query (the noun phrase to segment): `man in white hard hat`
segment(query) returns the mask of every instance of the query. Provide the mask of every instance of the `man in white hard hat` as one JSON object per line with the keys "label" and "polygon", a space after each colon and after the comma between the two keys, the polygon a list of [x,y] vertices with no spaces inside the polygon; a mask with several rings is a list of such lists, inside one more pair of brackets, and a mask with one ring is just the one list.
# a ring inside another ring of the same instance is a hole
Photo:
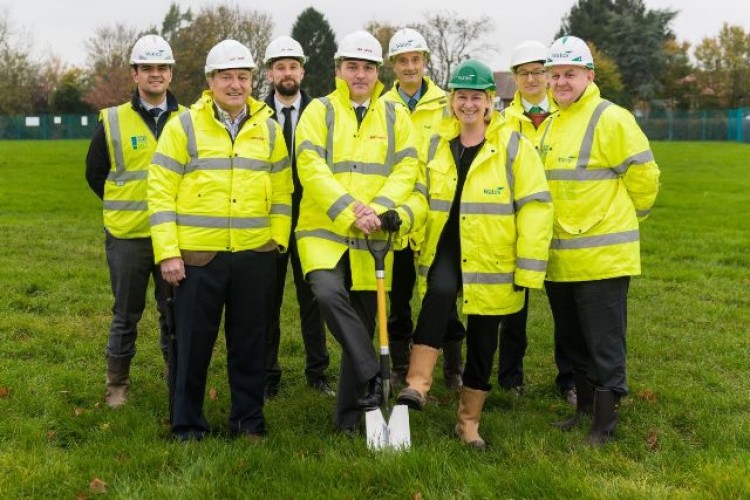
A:
{"label": "man in white hard hat", "polygon": [[[538,145],[550,116],[557,111],[557,107],[549,92],[547,73],[544,67],[549,47],[536,40],[526,40],[515,47],[511,55],[511,68],[517,88],[514,99],[501,113],[506,121],[506,125],[522,133]],[[523,360],[526,352],[527,344],[528,290],[526,290],[526,297],[523,309],[516,313],[506,316],[501,324],[500,335],[498,382],[501,387],[522,394],[524,385]],[[571,405],[576,406],[576,393],[572,366],[569,360],[562,354],[557,336],[555,336],[554,356],[558,371],[555,382],[563,398]]]}
{"label": "man in white hard hat", "polygon": [[[308,385],[328,396],[336,396],[325,374],[329,364],[329,355],[326,343],[325,329],[318,305],[311,288],[304,278],[294,237],[289,241],[289,252],[279,254],[277,274],[278,283],[269,332],[266,362],[266,399],[278,395],[282,372],[278,357],[281,333],[280,316],[288,265],[291,256],[292,268],[298,304],[302,337],[306,354],[305,371]],[[292,196],[292,232],[299,217],[299,207],[302,196],[294,151],[294,131],[302,113],[312,99],[301,87],[306,57],[300,43],[288,36],[282,36],[273,40],[266,49],[264,60],[267,79],[273,88],[264,102],[275,112],[273,116],[281,125],[291,161],[294,185],[294,192]]]}
{"label": "man in white hard hat", "polygon": [[106,252],[114,301],[108,342],[106,350],[107,368],[105,401],[112,408],[125,404],[128,395],[130,366],[136,351],[137,327],[144,311],[149,280],[153,276],[160,327],[160,347],[166,360],[168,340],[166,317],[167,287],[154,263],[146,200],[148,167],[165,124],[183,110],[169,90],[174,60],[169,44],[158,35],[145,35],[134,43],[130,58],[131,72],[136,88],[129,102],[102,110],[86,159],[86,177],[90,187],[103,201],[103,215]]}
{"label": "man in white hard hat", "polygon": [[[446,93],[433,82],[426,74],[430,51],[425,39],[417,30],[405,28],[396,32],[390,39],[388,56],[392,63],[397,80],[383,98],[398,104],[409,111],[419,155],[424,159],[427,155],[428,141],[440,121],[450,115]],[[392,379],[395,385],[404,384],[412,355],[418,363],[422,360],[419,352],[410,352],[414,328],[410,303],[416,280],[416,272],[413,249],[419,248],[423,222],[411,220],[415,211],[412,207],[413,203],[408,203],[398,211],[404,222],[403,232],[411,227],[414,231],[396,244],[393,263],[393,277],[388,324],[391,357],[393,361]],[[465,330],[456,310],[450,315],[443,344],[443,363],[444,379],[448,389],[457,390],[461,388],[463,367],[461,354]],[[423,180],[417,184],[414,197],[423,196],[426,187]]]}
{"label": "man in white hard hat", "polygon": [[148,202],[155,258],[166,281],[173,287],[178,350],[176,385],[173,404],[172,431],[177,440],[200,440],[211,430],[202,412],[207,374],[223,311],[231,405],[228,429],[232,435],[256,438],[265,434],[264,414],[265,356],[269,318],[276,286],[276,262],[279,252],[286,251],[291,225],[291,195],[293,188],[291,170],[281,128],[272,118],[273,109],[251,97],[253,72],[256,66],[249,50],[236,40],[224,40],[213,47],[206,57],[205,74],[209,88],[193,106],[165,128],[149,171]]}
{"label": "man in white hard hat", "polygon": [[568,420],[554,424],[567,431],[584,421],[583,415],[594,414],[586,440],[588,444],[600,446],[612,439],[618,422],[621,397],[627,394],[626,359],[627,296],[631,276],[641,274],[639,223],[647,217],[655,201],[659,186],[659,172],[647,139],[630,112],[602,98],[594,81],[594,63],[591,52],[584,41],[574,36],[564,36],[551,44],[545,65],[549,72],[553,98],[559,109],[540,142],[540,149],[554,206],[554,226],[545,285],[557,333],[564,353],[573,364],[577,394],[576,414]]}
{"label": "man in white hard hat", "polygon": [[[410,121],[405,109],[379,97],[384,86],[378,80],[378,68],[382,62],[382,49],[377,39],[367,32],[358,31],[343,38],[335,55],[336,88],[331,94],[313,101],[304,112],[296,130],[296,147],[299,176],[304,191],[300,207],[300,216],[295,233],[303,271],[310,282],[328,328],[343,348],[334,419],[335,426],[339,431],[350,432],[358,428],[363,411],[379,407],[383,397],[379,362],[372,345],[376,310],[376,285],[374,261],[366,246],[365,237],[384,238],[384,230],[397,230],[399,222],[393,208],[403,203],[413,190],[418,170],[416,151],[412,142]],[[385,276],[390,277],[390,258]]]}

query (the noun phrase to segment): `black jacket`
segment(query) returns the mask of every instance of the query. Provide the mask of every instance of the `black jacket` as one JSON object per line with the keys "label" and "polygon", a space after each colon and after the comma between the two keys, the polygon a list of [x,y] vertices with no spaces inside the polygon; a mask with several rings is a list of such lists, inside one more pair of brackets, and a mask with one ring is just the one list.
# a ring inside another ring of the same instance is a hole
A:
{"label": "black jacket", "polygon": [[[99,198],[103,200],[105,182],[111,168],[108,146],[103,123],[99,120],[90,144],[86,159],[86,179],[91,189]],[[158,122],[155,122],[152,116],[141,104],[139,95],[136,89],[130,101],[133,109],[139,113],[158,141],[158,139],[171,113],[178,111],[178,104],[176,99],[168,90],[167,95],[167,110],[159,116]]]}

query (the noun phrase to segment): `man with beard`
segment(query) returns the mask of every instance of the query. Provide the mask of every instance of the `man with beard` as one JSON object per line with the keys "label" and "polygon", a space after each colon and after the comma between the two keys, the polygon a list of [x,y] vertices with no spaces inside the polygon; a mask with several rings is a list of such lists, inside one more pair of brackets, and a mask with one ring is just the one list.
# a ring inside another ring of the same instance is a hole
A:
{"label": "man with beard", "polygon": [[164,126],[183,109],[168,90],[172,79],[173,53],[168,43],[158,35],[145,35],[134,44],[130,60],[132,77],[137,87],[130,101],[101,111],[100,119],[90,145],[86,160],[86,179],[93,192],[103,200],[103,216],[106,253],[114,302],[112,309],[113,314],[106,351],[108,368],[107,372],[105,401],[113,409],[125,404],[129,385],[130,363],[136,352],[137,325],[144,310],[149,278],[153,276],[161,332],[160,344],[165,360],[167,348],[166,304],[167,288],[154,261],[146,199],[148,168]]}
{"label": "man with beard", "polygon": [[[278,395],[281,376],[281,369],[278,358],[281,333],[280,328],[280,315],[288,264],[291,255],[292,268],[298,303],[301,328],[306,355],[305,373],[308,385],[327,396],[335,396],[325,373],[329,365],[329,355],[326,344],[325,331],[319,308],[309,284],[304,279],[295,240],[290,237],[289,252],[278,255],[277,268],[278,283],[269,326],[266,362],[267,377],[265,394],[267,399]],[[273,117],[278,120],[282,128],[292,165],[294,188],[292,199],[292,232],[298,220],[302,189],[299,179],[294,151],[294,132],[301,113],[311,100],[310,96],[299,88],[305,72],[303,66],[306,60],[302,47],[297,41],[287,36],[281,36],[272,41],[266,49],[264,60],[268,82],[272,84],[273,90],[264,102],[274,111]]]}

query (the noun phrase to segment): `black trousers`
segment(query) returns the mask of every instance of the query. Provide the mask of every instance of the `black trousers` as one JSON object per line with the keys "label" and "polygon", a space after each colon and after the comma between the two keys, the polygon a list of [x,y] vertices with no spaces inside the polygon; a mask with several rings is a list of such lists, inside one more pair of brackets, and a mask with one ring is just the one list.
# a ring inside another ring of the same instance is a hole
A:
{"label": "black trousers", "polygon": [[483,316],[479,315],[469,315],[467,323],[466,343],[467,349],[466,362],[463,377],[464,386],[473,389],[484,391],[489,391],[492,387],[489,383],[491,377],[492,365],[498,345],[498,329],[502,320],[508,316],[492,315]]}
{"label": "black trousers", "polygon": [[427,345],[437,349],[442,347],[446,334],[446,327],[451,317],[457,317],[456,299],[462,286],[460,259],[460,249],[449,245],[438,246],[438,250],[427,277],[427,288],[419,315],[413,338],[414,343]]}
{"label": "black trousers", "polygon": [[177,330],[178,353],[174,410],[172,426],[175,433],[192,432],[208,432],[210,428],[203,414],[203,406],[207,374],[223,311],[227,354],[227,368],[231,400],[229,419],[230,432],[236,433],[263,434],[265,430],[263,410],[265,379],[265,351],[268,328],[268,318],[275,291],[276,282],[275,263],[278,252],[263,252],[244,251],[235,253],[219,252],[210,263],[202,267],[186,266],[186,278],[175,290],[175,310]]}
{"label": "black trousers", "polygon": [[[407,344],[411,343],[414,329],[410,302],[412,297],[416,280],[416,270],[413,251],[409,247],[394,252],[391,293],[389,293],[390,309],[388,320],[389,340],[403,342]],[[458,316],[454,299],[453,312],[443,327],[445,331],[443,343],[448,343],[460,341],[465,337],[465,329]]]}
{"label": "black trousers", "polygon": [[335,425],[339,428],[352,428],[358,424],[362,415],[357,403],[358,399],[364,395],[367,382],[380,372],[379,361],[373,346],[377,307],[376,293],[371,291],[351,291],[351,272],[348,250],[338,262],[334,269],[311,271],[308,276],[325,322],[331,333],[341,346],[342,350],[339,380],[333,419]]}
{"label": "black trousers", "polygon": [[577,282],[545,282],[546,289],[555,325],[556,333],[559,337],[563,353],[572,362],[574,371],[585,373],[590,383],[596,386],[611,390],[621,394],[627,394],[626,371],[626,350],[627,298],[630,276],[600,280]]}
{"label": "black trousers", "polygon": [[[520,311],[505,316],[501,322],[500,331],[498,382],[501,387],[508,388],[524,385],[523,360],[526,352],[528,343],[527,334],[527,322],[529,303],[529,289],[525,293],[524,306]],[[572,364],[559,347],[557,335],[555,335],[554,359],[559,372],[556,378],[556,385],[561,392],[571,389],[575,386]]]}
{"label": "black trousers", "polygon": [[109,270],[111,287],[114,298],[112,309],[113,316],[110,326],[109,337],[106,352],[108,356],[114,357],[133,358],[136,352],[137,326],[145,309],[148,284],[150,279],[154,279],[154,297],[159,315],[160,335],[160,348],[166,356],[168,334],[166,323],[166,302],[168,286],[162,277],[159,267],[155,265],[151,238],[124,239],[115,237],[105,230],[105,249]]}
{"label": "black trousers", "polygon": [[330,360],[326,342],[326,334],[321,313],[310,284],[305,281],[300,262],[296,241],[292,233],[288,251],[283,254],[279,254],[276,262],[277,286],[271,313],[266,356],[266,362],[267,384],[274,387],[279,385],[282,373],[278,358],[281,334],[280,323],[281,309],[283,300],[288,264],[291,259],[292,268],[300,319],[302,337],[306,354],[305,373],[308,383],[312,383],[323,377],[329,365]]}

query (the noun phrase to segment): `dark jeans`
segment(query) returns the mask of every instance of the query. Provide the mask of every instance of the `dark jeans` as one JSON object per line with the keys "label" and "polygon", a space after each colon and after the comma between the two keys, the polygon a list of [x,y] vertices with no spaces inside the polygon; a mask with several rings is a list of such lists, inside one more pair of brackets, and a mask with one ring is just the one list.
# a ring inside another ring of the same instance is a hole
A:
{"label": "dark jeans", "polygon": [[[438,250],[427,277],[427,290],[423,298],[413,339],[414,343],[428,345],[437,349],[441,348],[449,331],[456,334],[456,328],[446,328],[452,318],[458,321],[457,316],[456,300],[462,285],[460,262],[460,249],[442,245]],[[460,340],[463,335],[463,328],[461,328],[461,336],[457,339],[455,334],[451,340]]]}
{"label": "dark jeans", "polygon": [[556,333],[559,337],[563,353],[571,361],[575,371],[585,373],[590,383],[596,386],[615,391],[620,394],[627,394],[626,371],[626,351],[627,297],[630,279],[628,276],[608,279],[578,282],[544,282],[554,320]]}
{"label": "dark jeans", "polygon": [[362,413],[356,401],[364,395],[367,382],[380,372],[380,366],[372,341],[374,336],[377,306],[376,293],[369,291],[351,291],[351,274],[348,250],[342,257],[334,269],[312,271],[308,275],[314,293],[318,301],[322,315],[331,333],[341,346],[342,350],[339,380],[334,413],[334,424],[340,428],[350,428],[358,424]]}
{"label": "dark jeans", "polygon": [[267,385],[272,386],[278,386],[281,379],[282,371],[278,359],[281,334],[280,323],[280,316],[283,299],[288,263],[291,258],[293,275],[299,309],[302,336],[306,355],[305,373],[308,383],[312,383],[322,378],[329,365],[329,354],[326,344],[326,333],[318,304],[311,287],[304,279],[295,238],[291,235],[288,252],[279,255],[277,261],[277,287],[271,314],[266,359]]}
{"label": "dark jeans", "polygon": [[159,267],[155,265],[151,238],[124,239],[116,238],[106,231],[105,247],[110,276],[111,287],[114,297],[112,309],[113,315],[106,352],[108,356],[117,357],[132,358],[136,352],[137,326],[144,312],[149,278],[154,277],[154,295],[159,314],[160,334],[159,344],[162,352],[166,354],[168,343],[168,335],[166,323],[166,302],[168,287],[162,278]]}
{"label": "dark jeans", "polygon": [[[410,303],[413,294],[416,278],[415,264],[413,251],[408,247],[402,250],[394,251],[391,292],[389,293],[390,309],[388,320],[388,332],[390,341],[401,341],[408,345],[412,340],[413,330],[412,311]],[[444,326],[444,333],[443,344],[462,340],[465,336],[465,329],[458,316],[454,298],[453,310]]]}
{"label": "dark jeans", "polygon": [[221,252],[204,267],[186,266],[186,278],[175,290],[175,310],[177,330],[178,354],[173,425],[174,433],[193,432],[206,432],[210,429],[203,413],[203,406],[207,374],[223,311],[227,356],[227,368],[231,399],[229,418],[230,431],[234,433],[263,434],[265,430],[263,410],[265,379],[265,351],[268,328],[268,317],[274,296],[276,281],[275,262],[279,253],[244,251],[235,253]]}

